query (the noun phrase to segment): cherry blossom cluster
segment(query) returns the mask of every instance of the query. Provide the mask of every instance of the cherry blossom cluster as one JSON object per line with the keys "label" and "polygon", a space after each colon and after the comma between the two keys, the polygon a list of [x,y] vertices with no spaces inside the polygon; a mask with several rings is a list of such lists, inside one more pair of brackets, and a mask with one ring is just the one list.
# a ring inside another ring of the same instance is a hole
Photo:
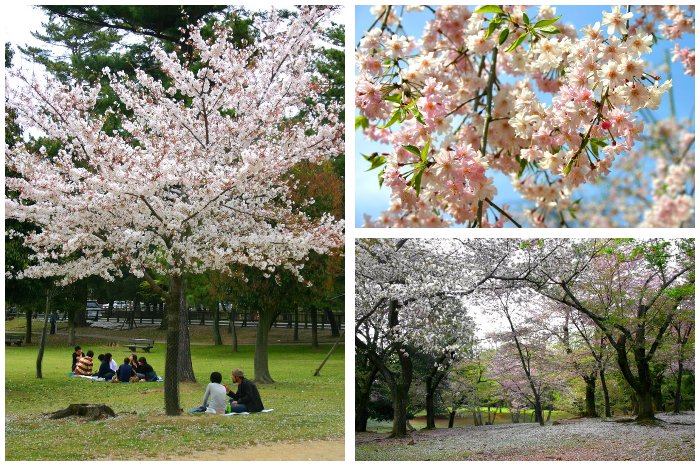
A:
{"label": "cherry blossom cluster", "polygon": [[[343,245],[343,222],[328,216],[316,220],[307,216],[289,198],[295,181],[289,179],[289,168],[302,161],[320,162],[343,151],[343,124],[339,121],[340,107],[306,103],[318,99],[325,85],[321,77],[311,71],[313,44],[329,12],[323,9],[302,8],[296,18],[286,20],[275,12],[253,24],[260,34],[243,49],[228,41],[225,27],[216,27],[212,39],[204,39],[201,25],[190,30],[193,52],[201,66],[195,71],[178,56],[153,45],[153,55],[169,79],[166,85],[138,69],[135,79],[104,69],[117,98],[105,114],[95,108],[102,89],[77,82],[64,85],[51,78],[40,79],[16,71],[6,83],[7,105],[17,109],[19,123],[28,131],[58,141],[62,146],[56,155],[32,151],[29,143],[6,148],[6,166],[20,176],[6,179],[6,186],[18,195],[5,201],[6,218],[30,222],[40,229],[25,236],[25,244],[35,251],[31,264],[20,277],[61,276],[65,283],[95,274],[110,279],[126,270],[141,277],[146,269],[168,274],[214,270],[226,271],[234,263],[257,267],[271,273],[281,266],[298,274],[309,252],[328,253]],[[122,122],[116,131],[104,130],[107,120]]]}
{"label": "cherry blossom cluster", "polygon": [[[576,215],[582,210],[578,191],[606,179],[629,155],[645,132],[641,113],[656,110],[673,84],[653,71],[643,59],[654,47],[654,36],[641,27],[632,28],[636,14],[648,14],[617,6],[602,12],[601,21],[576,31],[549,7],[542,7],[530,18],[525,8],[488,6],[475,9],[465,6],[437,6],[420,39],[406,36],[395,6],[375,7],[376,23],[361,39],[357,51],[356,106],[359,112],[356,122],[368,138],[392,146],[390,153],[365,155],[372,169],[379,169],[380,183],[391,190],[391,206],[376,219],[366,218],[366,227],[432,227],[456,225],[499,227],[504,225],[563,226],[582,224]],[[499,172],[505,174],[526,203],[521,212],[498,204],[492,174]],[[686,21],[688,9],[660,9],[677,19],[661,31],[670,37],[694,31],[693,21]],[[664,226],[681,226],[683,212],[667,217]],[[680,194],[671,190],[666,193],[676,203],[692,208]],[[543,96],[551,95],[551,104]]]}
{"label": "cherry blossom cluster", "polygon": [[[683,7],[676,5],[644,5],[639,7],[640,13],[632,28],[638,30],[642,30],[649,34],[657,35],[664,39],[675,41],[689,34],[694,34],[694,4]],[[688,47],[682,47],[675,42],[672,57],[674,61],[679,61],[683,64],[685,75],[695,76],[695,50]]]}

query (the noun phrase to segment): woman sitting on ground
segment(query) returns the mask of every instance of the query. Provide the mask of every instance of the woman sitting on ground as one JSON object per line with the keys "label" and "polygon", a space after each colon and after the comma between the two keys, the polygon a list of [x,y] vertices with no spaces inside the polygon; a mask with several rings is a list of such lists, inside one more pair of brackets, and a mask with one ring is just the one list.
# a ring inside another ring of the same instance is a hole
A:
{"label": "woman sitting on ground", "polygon": [[204,396],[203,401],[201,406],[193,409],[190,411],[191,413],[200,412],[205,412],[211,414],[223,414],[226,412],[227,402],[226,394],[228,388],[221,384],[222,380],[222,374],[218,372],[213,372],[210,376],[210,382],[207,387]]}
{"label": "woman sitting on ground", "polygon": [[145,381],[149,382],[157,380],[158,376],[151,365],[147,363],[146,357],[139,357],[138,360],[138,366],[136,370],[137,375],[140,381]]}

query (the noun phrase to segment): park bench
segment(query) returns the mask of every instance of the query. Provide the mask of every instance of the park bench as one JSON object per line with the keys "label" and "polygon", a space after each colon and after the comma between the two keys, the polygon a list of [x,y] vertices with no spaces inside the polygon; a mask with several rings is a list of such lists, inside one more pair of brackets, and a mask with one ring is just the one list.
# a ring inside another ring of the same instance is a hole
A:
{"label": "park bench", "polygon": [[5,337],[5,341],[6,345],[10,346],[14,343],[16,346],[20,346],[23,344],[24,340],[24,335],[8,333],[6,333]]}
{"label": "park bench", "polygon": [[131,350],[131,351],[136,352],[137,348],[143,349],[146,352],[150,352],[150,349],[154,347],[154,339],[128,339],[128,345],[123,345]]}

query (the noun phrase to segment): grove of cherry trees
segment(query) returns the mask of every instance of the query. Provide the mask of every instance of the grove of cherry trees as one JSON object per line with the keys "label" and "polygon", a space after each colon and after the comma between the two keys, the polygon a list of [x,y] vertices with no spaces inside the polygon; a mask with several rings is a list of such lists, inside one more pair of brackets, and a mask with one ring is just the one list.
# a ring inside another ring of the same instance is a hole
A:
{"label": "grove of cherry trees", "polygon": [[[374,20],[357,43],[356,124],[366,141],[365,163],[358,163],[358,169],[377,170],[380,187],[390,191],[390,205],[376,216],[365,215],[365,227],[438,227],[459,225],[473,227],[532,226],[542,227],[589,226],[689,227],[693,225],[694,193],[694,118],[676,114],[673,88],[680,75],[694,76],[694,50],[687,39],[694,36],[694,6],[579,6],[596,12],[591,23],[573,25],[577,9],[561,15],[552,7],[442,5],[438,6],[373,6]],[[415,26],[414,16],[427,17],[421,29]],[[681,94],[693,93],[690,83]],[[504,199],[503,191],[514,191],[513,195]],[[659,112],[661,103],[671,107]]]}
{"label": "grove of cherry trees", "polygon": [[370,420],[392,419],[391,436],[404,437],[412,426],[409,418],[422,412],[427,430],[435,427],[436,416],[445,416],[451,428],[456,416],[469,417],[475,426],[495,423],[496,413],[510,413],[510,422],[532,422],[551,426],[553,411],[562,417],[616,418],[623,415],[640,424],[658,424],[658,413],[694,409],[694,239],[405,239],[364,239],[356,241],[356,432],[366,432]]}

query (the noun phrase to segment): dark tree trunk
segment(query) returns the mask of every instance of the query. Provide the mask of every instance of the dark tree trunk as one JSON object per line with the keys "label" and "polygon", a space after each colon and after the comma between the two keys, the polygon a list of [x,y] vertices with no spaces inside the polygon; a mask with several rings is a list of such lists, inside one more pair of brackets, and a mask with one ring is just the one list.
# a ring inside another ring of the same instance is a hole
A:
{"label": "dark tree trunk", "polygon": [[168,313],[165,311],[167,310],[164,304],[165,303],[159,302],[157,306],[158,311],[161,316],[161,323],[159,329],[163,330],[167,330],[169,328],[168,325]]}
{"label": "dark tree trunk", "polygon": [[50,297],[49,290],[48,287],[46,291],[45,304],[45,312],[44,323],[40,340],[39,345],[39,349],[37,357],[36,366],[36,378],[40,379],[44,377],[42,377],[42,364],[45,347],[46,343],[49,315],[50,303]]}
{"label": "dark tree trunk", "polygon": [[638,410],[636,420],[638,421],[655,420],[655,413],[653,405],[653,397],[651,391],[647,391],[643,392],[637,392],[638,404]]}
{"label": "dark tree trunk", "polygon": [[332,336],[337,338],[340,334],[340,328],[338,322],[338,321],[335,315],[331,310],[327,309],[325,311],[325,315],[326,315],[331,327]]}
{"label": "dark tree trunk", "polygon": [[74,326],[79,327],[83,327],[87,326],[86,314],[86,304],[87,300],[88,292],[87,286],[83,283],[75,284],[76,299],[78,308],[74,311]]}
{"label": "dark tree trunk", "polygon": [[223,345],[222,339],[219,327],[220,315],[219,302],[214,300],[210,306],[213,310],[213,328],[214,342],[215,346],[219,346]]}
{"label": "dark tree trunk", "polygon": [[298,306],[295,306],[294,313],[294,324],[293,341],[298,343],[299,339],[299,310]]}
{"label": "dark tree trunk", "polygon": [[394,411],[391,437],[405,437],[407,434],[407,423],[408,391],[410,386],[398,380],[394,385],[392,392],[393,398],[393,403]]}
{"label": "dark tree trunk", "polygon": [[535,422],[539,422],[540,426],[545,426],[542,405],[539,395],[537,394],[535,397],[534,412]]}
{"label": "dark tree trunk", "polygon": [[683,364],[679,359],[678,364],[678,371],[676,381],[676,387],[674,401],[674,408],[673,412],[679,415],[681,407],[681,388],[682,384]]}
{"label": "dark tree trunk", "polygon": [[453,428],[456,415],[456,410],[454,409],[449,413],[448,428]]}
{"label": "dark tree trunk", "polygon": [[375,365],[372,365],[371,369],[365,375],[357,377],[357,399],[355,425],[356,432],[366,432],[368,419],[369,419],[368,406],[371,393],[371,388],[375,381],[379,371]]}
{"label": "dark tree trunk", "polygon": [[256,341],[254,357],[254,382],[266,384],[275,382],[271,376],[269,371],[268,356],[268,339],[269,331],[278,313],[277,310],[261,308],[259,315],[258,325],[256,333]]}
{"label": "dark tree trunk", "polygon": [[229,331],[232,337],[232,341],[231,348],[234,353],[238,352],[238,346],[237,335],[235,325],[235,321],[236,313],[232,306],[229,316]]}
{"label": "dark tree trunk", "polygon": [[596,411],[595,394],[595,386],[596,378],[593,374],[593,376],[583,376],[586,385],[585,392],[585,410],[584,417],[599,417]]}
{"label": "dark tree trunk", "polygon": [[189,382],[196,383],[196,379],[194,373],[192,363],[190,343],[189,328],[187,317],[188,312],[185,291],[185,283],[183,279],[182,285],[180,289],[178,303],[179,301],[179,333],[178,346],[179,350],[178,365],[178,382]]}
{"label": "dark tree trunk", "polygon": [[167,308],[167,322],[166,357],[164,383],[165,407],[167,415],[176,416],[181,414],[179,402],[179,350],[181,302],[180,298],[184,285],[182,275],[175,275],[170,278],[169,300]]}
{"label": "dark tree trunk", "polygon": [[25,335],[25,344],[31,344],[32,342],[32,317],[33,311],[29,310],[28,309],[25,313],[26,324]]}
{"label": "dark tree trunk", "polygon": [[312,348],[319,348],[318,335],[318,316],[317,309],[314,305],[310,309],[311,316],[312,330]]}
{"label": "dark tree trunk", "polygon": [[599,372],[601,384],[604,395],[605,411],[605,417],[607,418],[612,417],[611,407],[609,394],[607,385],[605,377],[605,370],[601,368]]}
{"label": "dark tree trunk", "polygon": [[426,389],[427,387],[426,396],[426,429],[430,430],[435,428],[435,414],[434,391],[431,390],[430,379],[426,383]]}

